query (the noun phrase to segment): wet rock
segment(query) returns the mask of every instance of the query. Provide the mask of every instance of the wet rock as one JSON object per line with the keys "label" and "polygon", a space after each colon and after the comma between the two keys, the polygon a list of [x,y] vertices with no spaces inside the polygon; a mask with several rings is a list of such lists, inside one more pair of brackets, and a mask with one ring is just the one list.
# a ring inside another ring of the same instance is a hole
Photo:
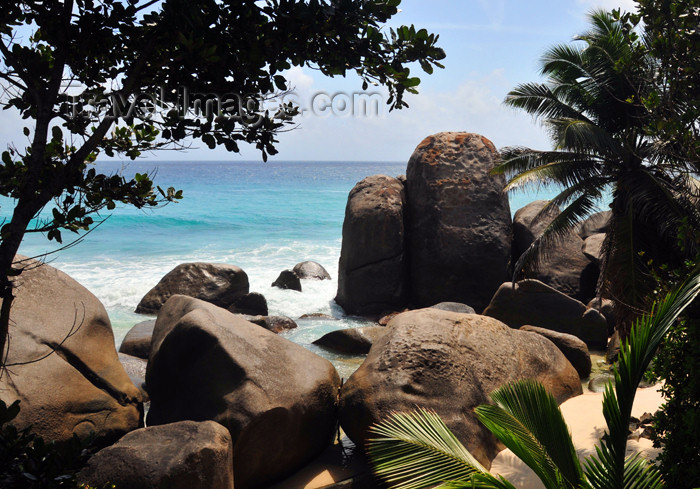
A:
{"label": "wet rock", "polygon": [[137,307],[135,312],[141,314],[157,314],[163,304],[173,295],[180,294],[203,300],[224,308],[228,308],[236,298],[249,292],[249,286],[247,274],[240,268],[232,265],[204,263],[199,262],[180,264],[164,276],[141,300]]}
{"label": "wet rock", "polygon": [[293,290],[301,292],[302,288],[301,283],[299,278],[293,271],[289,270],[283,270],[280,274],[276,280],[272,284],[272,286],[277,288]]}
{"label": "wet rock", "polygon": [[241,314],[256,316],[268,316],[268,305],[266,299],[262,293],[252,292],[251,293],[245,294],[238,297],[233,301],[232,305],[227,308],[230,312]]}
{"label": "wet rock", "polygon": [[369,326],[367,327],[351,328],[333,331],[312,342],[324,348],[341,353],[355,355],[367,354],[374,342],[386,333],[386,328],[382,326]]}
{"label": "wet rock", "polygon": [[314,261],[305,261],[296,264],[293,268],[293,272],[301,279],[330,280],[331,276],[322,265]]}
{"label": "wet rock", "polygon": [[297,323],[290,318],[285,316],[249,316],[243,315],[245,320],[263,327],[268,330],[274,333],[279,333],[286,330],[297,328]]}

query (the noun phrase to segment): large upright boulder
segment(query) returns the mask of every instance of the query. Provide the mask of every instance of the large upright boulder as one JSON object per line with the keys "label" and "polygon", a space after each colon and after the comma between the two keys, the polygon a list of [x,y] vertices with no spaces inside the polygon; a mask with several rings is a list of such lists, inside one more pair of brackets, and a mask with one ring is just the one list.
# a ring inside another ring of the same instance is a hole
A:
{"label": "large upright boulder", "polygon": [[142,422],[141,394],[131,381],[118,359],[113,332],[105,308],[95,296],[66,274],[50,266],[18,256],[18,260],[24,259],[25,270],[17,279],[16,297],[12,305],[9,337],[8,367],[0,377],[0,396],[8,404],[19,398],[21,410],[14,422],[18,427],[32,426],[36,433],[48,440],[68,440],[74,434],[83,437],[92,433],[106,441],[113,440],[140,426]]}
{"label": "large upright boulder", "polygon": [[195,422],[191,420],[144,428],[128,433],[115,444],[96,453],[77,477],[80,482],[98,488],[114,487],[122,489],[233,489],[232,458],[232,446],[230,434],[226,428],[213,421]]}
{"label": "large upright boulder", "polygon": [[349,194],[342,231],[342,243],[338,275],[338,290],[335,300],[349,314],[375,313],[403,308],[408,299],[406,283],[407,275],[404,241],[404,214],[405,200],[404,185],[397,179],[382,175],[374,175],[366,178],[356,184]]}
{"label": "large upright boulder", "polygon": [[584,304],[536,280],[529,279],[520,281],[513,286],[512,282],[503,283],[494,296],[483,314],[497,319],[514,328],[519,328],[525,325],[535,326],[573,335],[582,340],[591,347],[604,350],[608,336],[608,328],[606,319],[599,311],[587,308]]}
{"label": "large upright boulder", "polygon": [[503,176],[490,174],[497,162],[498,155],[494,146],[487,138],[476,134],[453,132],[443,132],[428,137],[419,144],[408,162],[406,178],[407,212],[407,247],[409,251],[410,283],[413,303],[420,306],[429,306],[438,302],[449,301],[466,303],[481,311],[500,284],[507,279],[511,250],[512,225],[507,195],[503,191],[505,181]]}
{"label": "large upright boulder", "polygon": [[249,292],[248,275],[240,268],[233,265],[196,262],[180,264],[164,276],[140,301],[135,312],[141,314],[157,314],[163,304],[173,295],[186,295],[209,302],[223,308],[228,308],[233,304],[236,298]]}
{"label": "large upright boulder", "polygon": [[156,323],[146,377],[151,404],[147,419],[150,426],[184,420],[214,420],[229,429],[234,446],[233,465],[236,489],[244,489],[262,486],[299,468],[323,450],[331,440],[335,425],[335,403],[340,381],[337,373],[330,362],[300,346],[223,309],[206,302],[183,296],[172,296],[162,308]]}
{"label": "large upright boulder", "polygon": [[[582,250],[584,242],[576,231],[571,231],[547,249],[536,269],[527,271],[524,276],[531,279],[536,279],[577,300],[587,302],[594,296],[598,275],[598,269],[597,264],[591,262]],[[514,217],[514,229],[513,258],[514,264],[533,241],[541,235],[554,218],[560,214],[559,208],[544,210],[549,201],[538,200],[530,203],[517,211]]]}
{"label": "large upright boulder", "polygon": [[365,361],[343,386],[340,402],[340,420],[343,430],[358,446],[366,440],[368,427],[392,412],[413,410],[418,406],[435,410],[470,452],[486,467],[501,448],[494,437],[476,418],[474,408],[489,401],[489,393],[506,383],[525,378],[535,379],[543,383],[559,402],[582,392],[578,374],[557,347],[539,334],[515,330],[494,319],[474,314],[456,313],[430,308],[402,313],[390,321],[385,335],[375,341]]}

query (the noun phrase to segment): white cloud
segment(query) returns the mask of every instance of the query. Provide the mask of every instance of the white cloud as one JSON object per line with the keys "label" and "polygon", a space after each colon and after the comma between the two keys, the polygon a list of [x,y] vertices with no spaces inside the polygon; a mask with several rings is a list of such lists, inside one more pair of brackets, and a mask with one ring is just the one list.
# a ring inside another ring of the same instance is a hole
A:
{"label": "white cloud", "polygon": [[292,89],[297,91],[304,92],[310,90],[314,83],[314,79],[306,73],[302,67],[296,66],[282,73],[287,79]]}
{"label": "white cloud", "polygon": [[406,161],[419,142],[428,135],[443,131],[464,131],[482,134],[494,142],[497,147],[523,145],[540,148],[549,148],[549,142],[543,130],[526,115],[517,113],[503,106],[502,99],[512,85],[505,77],[502,70],[497,70],[486,76],[466,79],[453,90],[442,92],[425,92],[407,99],[410,108],[388,113],[385,105],[383,115],[373,117],[328,115],[322,118],[309,112],[301,118],[299,129],[281,135],[279,159]]}

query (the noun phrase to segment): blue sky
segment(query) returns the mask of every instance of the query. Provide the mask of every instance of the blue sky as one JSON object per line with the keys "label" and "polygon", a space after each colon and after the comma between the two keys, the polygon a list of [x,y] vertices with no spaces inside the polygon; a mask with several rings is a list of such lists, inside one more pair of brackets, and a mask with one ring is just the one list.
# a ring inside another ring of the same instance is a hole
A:
{"label": "blue sky", "polygon": [[[595,8],[634,8],[634,2],[628,0],[403,0],[400,12],[389,25],[413,24],[440,35],[440,46],[446,50],[445,68],[429,76],[415,67],[422,81],[419,95],[408,95],[409,108],[389,113],[383,105],[380,113],[363,116],[318,114],[308,111],[298,119],[298,128],[280,135],[276,160],[379,161],[407,161],[416,145],[426,136],[441,131],[463,131],[479,133],[492,140],[496,146],[523,145],[538,148],[548,148],[550,144],[545,133],[530,117],[505,108],[501,103],[509,90],[519,83],[542,80],[538,74],[538,57],[551,45],[570,41],[573,36],[587,30],[586,13]],[[311,69],[294,68],[288,75],[295,88],[295,98],[307,107],[318,93],[358,93],[362,87],[357,76],[330,79]],[[147,159],[170,160],[257,160],[261,157],[254,148],[243,147],[241,154],[231,154],[222,149],[209,150],[201,144],[185,152],[165,152],[145,155]],[[2,111],[0,115],[0,148],[4,149],[9,141],[21,142],[21,124],[14,114]],[[381,90],[377,97],[387,97]],[[336,100],[348,99],[341,95]]]}

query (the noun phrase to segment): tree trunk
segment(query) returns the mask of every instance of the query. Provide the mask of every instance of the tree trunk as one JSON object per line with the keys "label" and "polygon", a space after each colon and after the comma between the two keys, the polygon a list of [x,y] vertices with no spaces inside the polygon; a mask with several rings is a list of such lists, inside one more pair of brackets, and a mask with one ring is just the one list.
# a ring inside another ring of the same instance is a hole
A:
{"label": "tree trunk", "polygon": [[45,204],[40,203],[37,199],[26,204],[20,199],[16,204],[11,221],[2,227],[0,245],[0,298],[2,302],[0,309],[0,368],[4,368],[8,347],[7,340],[9,332],[11,307],[14,297],[14,278],[21,273],[21,268],[13,268],[14,260],[29,224],[34,216]]}

